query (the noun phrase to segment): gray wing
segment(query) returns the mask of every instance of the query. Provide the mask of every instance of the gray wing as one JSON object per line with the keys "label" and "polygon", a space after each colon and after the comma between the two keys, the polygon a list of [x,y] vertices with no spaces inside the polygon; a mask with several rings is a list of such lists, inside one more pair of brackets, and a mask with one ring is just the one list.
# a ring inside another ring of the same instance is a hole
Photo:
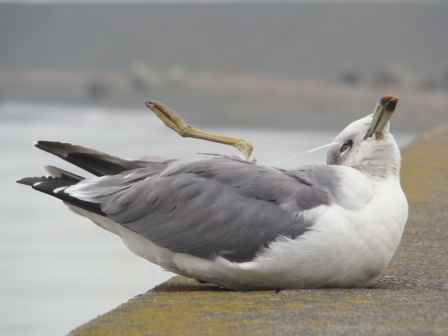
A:
{"label": "gray wing", "polygon": [[280,236],[295,238],[307,231],[311,224],[304,219],[303,212],[314,207],[331,202],[331,193],[319,184],[316,179],[316,168],[293,172],[283,171],[229,158],[218,158],[169,167],[162,172],[148,168],[144,168],[110,177],[103,177],[96,183],[81,183],[77,188],[70,191],[73,195],[99,204],[102,212],[119,224],[141,235],[158,245],[179,253],[186,253],[203,258],[212,258],[222,256],[231,261],[241,262],[253,259],[258,252]]}

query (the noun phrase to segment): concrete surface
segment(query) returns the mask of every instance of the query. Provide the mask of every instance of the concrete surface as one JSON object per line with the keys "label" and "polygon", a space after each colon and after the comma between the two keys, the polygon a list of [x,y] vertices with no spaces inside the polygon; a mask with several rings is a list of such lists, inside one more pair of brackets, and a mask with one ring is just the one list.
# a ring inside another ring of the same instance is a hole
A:
{"label": "concrete surface", "polygon": [[448,129],[439,129],[428,134],[404,151],[402,175],[403,184],[411,204],[410,218],[401,247],[394,260],[375,288],[363,289],[287,290],[277,293],[273,291],[245,292],[236,292],[221,290],[209,285],[203,285],[181,277],[176,277],[153,290],[136,297],[110,312],[74,330],[71,335],[83,336],[90,335],[286,335],[448,335]]}

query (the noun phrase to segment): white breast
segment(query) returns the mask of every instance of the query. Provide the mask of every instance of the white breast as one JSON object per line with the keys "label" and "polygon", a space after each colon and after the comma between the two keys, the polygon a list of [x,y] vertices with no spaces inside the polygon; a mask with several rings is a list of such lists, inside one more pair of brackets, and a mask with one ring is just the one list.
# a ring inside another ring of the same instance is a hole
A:
{"label": "white breast", "polygon": [[408,215],[408,205],[397,178],[375,182],[374,191],[375,195],[365,207],[355,210],[348,210],[338,206],[323,206],[315,209],[307,216],[314,216],[316,223],[308,233],[294,240],[284,238],[272,244],[268,250],[252,262],[239,265],[241,267],[258,274],[261,286],[276,282],[279,286],[287,288],[306,287],[350,287],[363,286],[377,278],[389,263],[399,245]]}

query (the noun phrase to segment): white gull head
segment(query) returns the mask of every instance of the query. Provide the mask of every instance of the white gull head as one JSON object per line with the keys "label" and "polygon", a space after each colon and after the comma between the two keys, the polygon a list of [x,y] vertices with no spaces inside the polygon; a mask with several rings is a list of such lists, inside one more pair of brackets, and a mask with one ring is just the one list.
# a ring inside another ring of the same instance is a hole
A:
{"label": "white gull head", "polygon": [[327,154],[327,164],[332,165],[340,165],[349,166],[369,175],[375,177],[399,176],[401,158],[399,148],[393,136],[390,132],[389,121],[395,109],[398,99],[397,97],[387,96],[382,98],[376,107],[374,113],[351,123],[337,135],[329,147]]}

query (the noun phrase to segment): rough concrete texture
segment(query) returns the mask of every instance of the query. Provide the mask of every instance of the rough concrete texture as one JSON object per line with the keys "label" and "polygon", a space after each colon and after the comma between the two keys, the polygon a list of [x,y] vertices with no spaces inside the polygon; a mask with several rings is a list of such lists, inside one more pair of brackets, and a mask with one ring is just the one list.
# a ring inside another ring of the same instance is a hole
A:
{"label": "rough concrete texture", "polygon": [[72,335],[270,335],[448,335],[448,129],[431,132],[409,147],[404,153],[402,176],[403,184],[411,204],[410,218],[401,247],[394,260],[375,288],[361,289],[288,290],[277,293],[273,291],[237,292],[223,290],[180,277],[176,277],[153,290],[132,299],[127,303],[73,331]]}

